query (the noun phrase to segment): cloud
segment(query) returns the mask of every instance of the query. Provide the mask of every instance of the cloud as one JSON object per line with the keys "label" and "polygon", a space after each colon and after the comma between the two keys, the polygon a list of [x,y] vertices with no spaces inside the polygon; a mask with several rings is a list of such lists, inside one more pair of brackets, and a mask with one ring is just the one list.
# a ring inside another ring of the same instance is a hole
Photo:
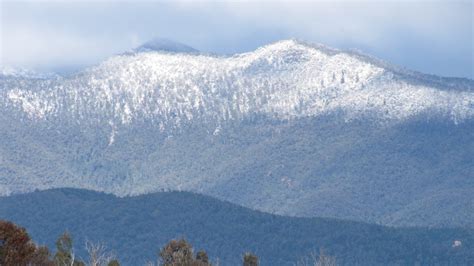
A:
{"label": "cloud", "polygon": [[81,21],[87,16],[69,17],[71,9],[66,6],[59,8],[53,5],[53,9],[30,7],[23,9],[26,2],[18,6],[10,6],[3,3],[2,7],[1,46],[0,61],[2,65],[33,68],[50,68],[56,66],[85,65],[96,62],[116,53],[122,52],[132,45],[138,45],[137,37],[133,34],[123,35],[105,34],[92,25],[87,25]]}
{"label": "cloud", "polygon": [[38,27],[34,25],[12,25],[11,27],[4,29],[2,34],[3,42],[2,50],[3,62],[6,64],[31,65],[45,65],[49,62],[54,62],[60,64],[83,63],[91,58],[99,58],[110,51],[104,43],[108,40],[101,40],[99,36],[84,36],[70,32],[47,28]]}
{"label": "cloud", "polygon": [[284,38],[297,38],[312,42],[317,42],[344,49],[355,48],[401,65],[425,72],[443,75],[473,77],[473,60],[472,1],[321,1],[207,1],[150,1],[128,2],[104,1],[86,2],[46,1],[14,2],[2,2],[1,35],[1,63],[31,66],[49,65],[58,66],[69,64],[93,64],[108,56],[131,48],[153,37],[164,37],[182,42],[204,51],[228,54],[252,50],[261,45]]}

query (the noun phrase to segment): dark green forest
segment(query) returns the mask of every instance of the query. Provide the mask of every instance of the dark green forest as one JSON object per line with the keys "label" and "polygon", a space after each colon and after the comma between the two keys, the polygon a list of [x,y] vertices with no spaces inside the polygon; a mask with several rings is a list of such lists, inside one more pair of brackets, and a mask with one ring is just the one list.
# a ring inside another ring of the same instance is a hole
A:
{"label": "dark green forest", "polygon": [[162,192],[132,197],[121,198],[103,193],[74,189],[55,189],[0,198],[0,219],[9,220],[27,229],[32,239],[39,245],[46,245],[53,254],[56,250],[56,239],[66,231],[74,238],[76,256],[86,258],[87,254],[85,243],[101,243],[109,250],[114,252],[121,265],[144,265],[151,260],[156,262],[158,251],[173,239],[185,239],[191,243],[195,251],[205,250],[211,261],[219,261],[220,265],[240,265],[245,252],[252,252],[256,254],[261,265],[293,265],[312,254],[318,254],[322,249],[329,257],[334,257],[339,265],[472,265],[474,261],[474,235],[471,229],[454,228],[450,229],[422,228],[396,228],[342,220],[319,218],[301,218],[281,216],[255,211],[209,197],[187,192]]}

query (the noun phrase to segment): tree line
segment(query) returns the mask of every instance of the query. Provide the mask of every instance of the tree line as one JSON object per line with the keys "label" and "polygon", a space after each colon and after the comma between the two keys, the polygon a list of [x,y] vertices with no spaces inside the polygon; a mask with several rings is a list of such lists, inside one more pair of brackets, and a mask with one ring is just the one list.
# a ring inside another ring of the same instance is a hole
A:
{"label": "tree line", "polygon": [[[86,241],[85,246],[87,253],[87,258],[78,258],[75,252],[72,236],[67,231],[60,235],[56,241],[56,251],[54,254],[45,246],[38,245],[32,241],[26,229],[8,221],[0,220],[0,266],[107,266],[120,266],[120,263],[113,252],[109,251],[103,244]],[[173,240],[169,242],[157,252],[158,257],[156,262],[148,262],[147,266],[161,265],[164,266],[219,266],[218,259],[212,263],[205,250],[199,250],[195,255],[192,245],[184,239]],[[334,258],[321,253],[319,256],[311,255],[309,261],[307,258],[296,263],[298,265],[331,266],[336,265]],[[259,258],[251,252],[246,252],[242,257],[242,266],[259,266]]]}

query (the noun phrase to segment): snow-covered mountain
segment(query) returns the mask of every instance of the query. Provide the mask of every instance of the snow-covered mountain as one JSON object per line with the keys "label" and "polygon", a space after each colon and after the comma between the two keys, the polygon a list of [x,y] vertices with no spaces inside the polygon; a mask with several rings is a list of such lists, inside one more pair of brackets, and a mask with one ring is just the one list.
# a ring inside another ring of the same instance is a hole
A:
{"label": "snow-covered mountain", "polygon": [[[310,216],[318,215],[397,224],[422,224],[420,217],[404,218],[435,207],[435,202],[446,202],[448,212],[467,207],[472,199],[474,166],[473,162],[474,84],[472,80],[431,76],[399,68],[368,56],[292,40],[285,40],[262,47],[252,52],[227,56],[206,55],[184,45],[158,40],[141,46],[133,52],[115,56],[98,65],[71,76],[42,79],[15,77],[0,80],[0,130],[4,137],[0,142],[0,193],[5,194],[48,188],[68,186],[107,191],[120,195],[139,194],[160,190],[189,190],[211,195],[257,209],[284,214]],[[449,223],[448,214],[431,214],[433,224]],[[455,225],[464,224],[465,212],[451,219]]]}
{"label": "snow-covered mountain", "polygon": [[89,120],[94,118],[115,124],[128,124],[136,120],[150,119],[159,123],[161,127],[175,126],[198,117],[220,121],[242,118],[252,114],[259,114],[285,119],[314,116],[332,112],[343,112],[347,120],[367,115],[382,120],[402,120],[423,113],[447,116],[455,122],[474,117],[474,95],[472,87],[465,90],[451,91],[405,80],[403,76],[352,54],[314,47],[292,40],[288,40],[265,46],[253,52],[227,57],[199,55],[162,53],[151,50],[137,54],[116,56],[71,78],[54,81],[36,81],[32,83],[16,84],[6,91],[6,104],[12,104],[22,109],[31,118],[41,119],[66,115],[79,120]]}

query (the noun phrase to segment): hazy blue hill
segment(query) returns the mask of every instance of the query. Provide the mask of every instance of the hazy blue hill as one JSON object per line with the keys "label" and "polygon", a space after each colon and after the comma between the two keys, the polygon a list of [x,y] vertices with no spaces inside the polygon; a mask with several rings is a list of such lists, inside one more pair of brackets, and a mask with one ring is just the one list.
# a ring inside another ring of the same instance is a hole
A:
{"label": "hazy blue hill", "polygon": [[154,38],[156,39],[149,40],[149,41],[134,49],[135,52],[142,52],[161,51],[165,52],[186,53],[198,53],[199,51],[191,47],[184,44],[167,39],[163,38]]}
{"label": "hazy blue hill", "polygon": [[[128,265],[134,265],[155,259],[157,250],[170,239],[185,236],[197,249],[205,248],[213,259],[219,258],[222,265],[237,265],[243,252],[250,250],[257,253],[261,257],[262,265],[291,265],[301,257],[324,247],[328,254],[336,255],[340,264],[357,265],[411,265],[418,261],[423,265],[470,265],[474,260],[474,236],[472,230],[456,229],[394,228],[348,221],[317,218],[295,218],[272,215],[251,210],[205,196],[184,192],[164,192],[132,197],[118,198],[114,196],[85,190],[69,189],[50,190],[0,198],[0,218],[13,221],[27,228],[35,241],[53,246],[55,240],[60,233],[67,229],[73,234],[78,252],[83,256],[83,244],[86,239],[94,241],[103,241],[107,246],[116,251],[120,259]],[[453,240],[462,240],[462,248],[452,248]]]}

